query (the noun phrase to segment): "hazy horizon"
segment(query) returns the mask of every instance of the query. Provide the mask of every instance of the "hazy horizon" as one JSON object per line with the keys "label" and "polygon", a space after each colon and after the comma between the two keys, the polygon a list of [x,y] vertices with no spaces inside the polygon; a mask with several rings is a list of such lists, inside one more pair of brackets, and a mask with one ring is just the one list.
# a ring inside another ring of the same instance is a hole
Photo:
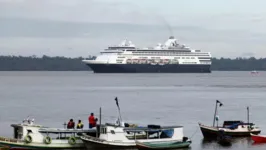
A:
{"label": "hazy horizon", "polygon": [[[222,57],[228,58],[241,57],[251,57],[253,56],[257,58],[266,57],[265,45],[266,39],[266,19],[265,17],[266,11],[263,7],[266,3],[266,1],[258,0],[251,1],[245,0],[224,0],[224,2],[207,0],[200,1],[192,0],[151,0],[142,1],[138,0],[114,0],[110,1],[106,0],[80,0],[76,1],[68,0],[45,0],[40,1],[30,0],[0,0],[0,55],[15,55],[28,56],[35,55],[39,56],[46,55],[50,56],[83,57],[90,55],[96,55],[107,46],[119,44],[125,38],[129,39],[138,47],[154,46],[158,43],[164,43],[172,33],[178,39],[181,44],[185,44],[193,49],[200,49],[203,51],[210,51],[213,57],[219,58]],[[168,25],[172,27],[170,32]]]}

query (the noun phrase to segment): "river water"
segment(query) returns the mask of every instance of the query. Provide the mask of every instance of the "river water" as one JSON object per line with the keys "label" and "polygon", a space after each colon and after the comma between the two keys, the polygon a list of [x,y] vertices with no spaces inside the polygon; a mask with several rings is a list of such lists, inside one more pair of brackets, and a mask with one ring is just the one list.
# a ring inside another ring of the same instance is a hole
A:
{"label": "river water", "polygon": [[219,110],[220,123],[225,120],[247,120],[247,114],[246,107],[250,106],[250,121],[254,123],[262,129],[262,134],[266,133],[266,126],[265,113],[266,103],[265,99],[266,83],[266,72],[261,72],[257,75],[253,75],[248,72],[222,72],[218,71],[210,74],[95,74],[86,71],[78,72],[0,72],[0,135],[12,137],[12,129],[9,124],[20,122],[28,116],[35,118],[35,122],[46,126],[57,127],[63,127],[63,123],[72,118],[76,121],[81,118],[87,127],[87,119],[90,113],[94,112],[96,116],[99,115],[99,108],[102,107],[103,118],[103,122],[114,122],[118,117],[118,113],[114,98],[118,97],[120,107],[123,121],[140,125],[152,124],[169,125],[183,125],[185,135],[192,138],[191,149],[196,150],[219,149],[245,150],[249,149],[260,150],[266,149],[266,144],[258,145],[254,145],[249,138],[244,138],[236,139],[231,147],[227,148],[219,146],[216,143],[203,141],[203,137],[198,125],[199,121],[204,124],[211,125],[213,120],[214,107],[216,99],[220,100],[224,105]]}

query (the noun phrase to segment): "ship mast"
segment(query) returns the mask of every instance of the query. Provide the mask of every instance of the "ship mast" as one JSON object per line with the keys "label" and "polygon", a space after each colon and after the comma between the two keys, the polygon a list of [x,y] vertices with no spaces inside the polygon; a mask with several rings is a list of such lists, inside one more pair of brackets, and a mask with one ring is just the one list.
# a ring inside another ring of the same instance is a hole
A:
{"label": "ship mast", "polygon": [[[215,110],[214,114],[213,125],[214,128],[215,124],[217,111],[217,104],[219,103],[220,108],[223,104],[218,100],[216,100]],[[218,126],[218,117],[217,119],[217,128]]]}

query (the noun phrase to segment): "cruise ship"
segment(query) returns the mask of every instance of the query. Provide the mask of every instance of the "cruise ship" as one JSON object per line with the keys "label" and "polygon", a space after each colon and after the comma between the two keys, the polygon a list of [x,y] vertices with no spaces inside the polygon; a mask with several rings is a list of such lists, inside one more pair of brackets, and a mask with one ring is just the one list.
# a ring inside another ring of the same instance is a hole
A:
{"label": "cruise ship", "polygon": [[186,46],[178,43],[174,36],[170,36],[164,44],[157,44],[157,46],[150,48],[137,48],[131,41],[127,40],[122,41],[119,45],[114,46],[110,46],[99,54],[94,60],[81,60],[86,64],[96,73],[211,73],[211,52],[203,52],[200,50],[193,50]]}

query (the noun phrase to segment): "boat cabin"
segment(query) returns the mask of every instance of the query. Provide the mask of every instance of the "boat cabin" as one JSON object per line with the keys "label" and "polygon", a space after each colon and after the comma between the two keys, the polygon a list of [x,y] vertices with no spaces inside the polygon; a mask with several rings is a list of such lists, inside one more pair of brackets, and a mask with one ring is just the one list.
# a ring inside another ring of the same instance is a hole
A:
{"label": "boat cabin", "polygon": [[181,126],[162,126],[164,127],[157,125],[149,125],[146,127],[124,127],[118,126],[114,124],[110,124],[106,123],[108,124],[103,125],[99,128],[100,132],[99,139],[109,141],[134,141],[136,140],[159,139],[157,140],[164,139],[178,140],[182,141],[184,136],[183,133],[183,127]]}
{"label": "boat cabin", "polygon": [[13,127],[13,138],[17,140],[24,140],[28,134],[29,135],[34,136],[33,141],[40,141],[37,139],[42,139],[43,141],[43,136],[38,132],[40,128],[44,127],[43,126],[32,123],[35,121],[31,120],[29,120],[25,121],[24,119],[23,123],[19,124],[11,124],[11,127]]}
{"label": "boat cabin", "polygon": [[238,127],[245,128],[251,127],[251,128],[255,125],[252,123],[244,123],[243,121],[237,120],[233,120],[235,121],[224,121],[223,126],[223,128],[237,129]]}

